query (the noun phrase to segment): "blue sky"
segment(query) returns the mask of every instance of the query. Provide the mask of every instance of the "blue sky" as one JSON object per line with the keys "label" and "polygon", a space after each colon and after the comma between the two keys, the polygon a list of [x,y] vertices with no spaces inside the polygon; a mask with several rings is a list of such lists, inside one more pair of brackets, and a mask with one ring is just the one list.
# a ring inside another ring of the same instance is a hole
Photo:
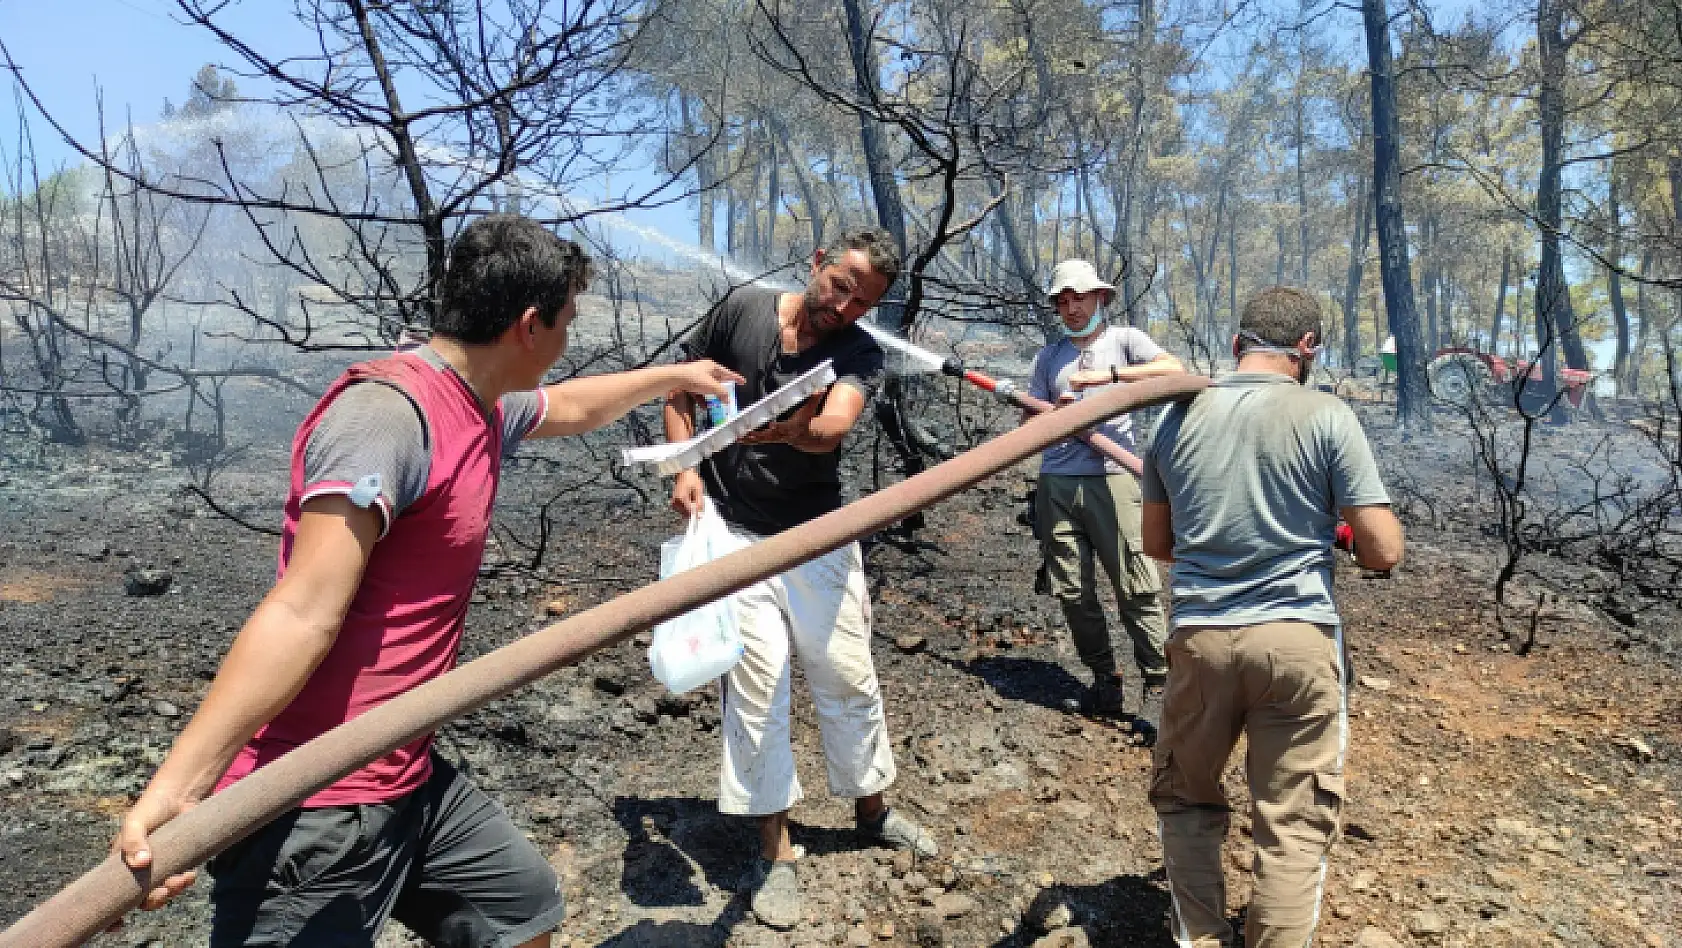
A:
{"label": "blue sky", "polygon": [[[97,142],[101,96],[107,127],[119,126],[131,119],[140,126],[158,120],[165,98],[179,106],[188,96],[192,76],[205,63],[234,66],[234,59],[208,31],[182,22],[174,0],[0,0],[0,35],[38,98],[69,131],[84,142]],[[293,18],[288,0],[246,0],[232,3],[218,19],[239,36],[258,38],[258,48],[269,56],[306,55],[318,49],[314,35]],[[681,244],[693,243],[695,234],[693,202],[680,202],[665,208],[630,213],[630,223]],[[26,106],[37,152],[44,170],[77,163],[80,157]],[[0,102],[0,149],[13,154],[19,111],[9,89]],[[655,242],[619,228],[611,236],[627,252],[669,256]],[[649,175],[644,169],[623,169],[615,176],[617,188]],[[244,94],[261,93],[255,81],[236,78]],[[599,199],[599,192],[579,197]]]}
{"label": "blue sky", "polygon": [[[156,120],[166,97],[178,105],[186,98],[192,76],[203,63],[224,61],[223,49],[208,32],[178,22],[173,0],[0,0],[0,35],[37,95],[74,134],[91,141],[98,136],[97,100],[103,95],[108,124],[119,124],[129,116],[140,125]],[[289,2],[233,4],[228,21],[265,38],[267,49],[306,49],[310,38],[289,15]],[[73,160],[71,150],[42,129],[35,140],[39,154],[47,164]],[[16,104],[9,94],[0,106],[9,138],[16,126]]]}

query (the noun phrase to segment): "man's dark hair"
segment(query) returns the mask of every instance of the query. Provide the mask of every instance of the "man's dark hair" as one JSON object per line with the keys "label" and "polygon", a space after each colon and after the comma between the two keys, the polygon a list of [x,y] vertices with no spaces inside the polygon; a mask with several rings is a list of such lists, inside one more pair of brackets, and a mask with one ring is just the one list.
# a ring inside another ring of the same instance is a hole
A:
{"label": "man's dark hair", "polygon": [[890,234],[883,228],[859,228],[844,232],[830,241],[824,249],[823,257],[826,266],[837,262],[844,253],[851,250],[864,251],[873,270],[884,277],[890,287],[897,279],[901,270],[901,256],[899,248]]}
{"label": "man's dark hair", "polygon": [[[1319,345],[1323,339],[1322,317],[1320,305],[1310,293],[1294,287],[1274,286],[1260,291],[1247,300],[1242,311],[1239,327],[1240,333],[1252,334],[1268,345],[1291,349],[1308,333],[1314,333],[1314,344]],[[1239,340],[1240,352],[1255,346],[1256,342],[1241,335]]]}
{"label": "man's dark hair", "polygon": [[571,296],[587,288],[591,274],[591,261],[578,244],[558,237],[531,219],[511,214],[495,214],[476,219],[460,232],[452,246],[433,327],[433,332],[471,345],[493,342],[529,307],[535,307],[544,325],[552,327]]}

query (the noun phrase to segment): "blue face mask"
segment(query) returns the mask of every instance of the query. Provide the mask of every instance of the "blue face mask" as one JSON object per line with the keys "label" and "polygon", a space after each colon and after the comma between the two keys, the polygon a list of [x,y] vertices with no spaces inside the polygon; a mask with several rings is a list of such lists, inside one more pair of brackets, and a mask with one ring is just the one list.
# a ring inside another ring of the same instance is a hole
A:
{"label": "blue face mask", "polygon": [[1060,320],[1059,324],[1065,336],[1071,338],[1083,338],[1093,333],[1102,325],[1103,319],[1102,308],[1097,308],[1088,323],[1081,330],[1072,330],[1068,328],[1067,323]]}

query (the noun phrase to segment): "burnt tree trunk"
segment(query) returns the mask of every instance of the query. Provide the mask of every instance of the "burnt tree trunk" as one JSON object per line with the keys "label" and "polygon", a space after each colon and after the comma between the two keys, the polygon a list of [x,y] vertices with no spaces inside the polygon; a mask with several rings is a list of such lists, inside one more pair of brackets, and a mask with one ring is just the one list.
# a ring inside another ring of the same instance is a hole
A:
{"label": "burnt tree trunk", "polygon": [[702,144],[707,137],[697,124],[689,99],[686,95],[680,98],[680,106],[687,136],[691,140],[691,148],[702,149],[695,159],[698,189],[698,212],[697,221],[699,246],[710,253],[715,251],[716,206],[718,181],[716,148],[709,144]]}
{"label": "burnt tree trunk", "polygon": [[[1667,175],[1670,186],[1672,205],[1671,243],[1678,250],[1679,258],[1674,264],[1677,272],[1682,273],[1682,239],[1682,207],[1682,173],[1682,156],[1673,155],[1667,158]],[[1666,354],[1665,363],[1664,389],[1659,394],[1666,398],[1675,390],[1676,380],[1669,355],[1670,345],[1670,334],[1677,318],[1673,315],[1658,327],[1661,346]],[[1682,312],[1682,285],[1674,288],[1674,302],[1678,312]]]}
{"label": "burnt tree trunk", "polygon": [[1298,284],[1301,289],[1307,290],[1309,286],[1310,245],[1309,205],[1307,191],[1307,171],[1304,161],[1304,148],[1306,133],[1304,112],[1306,107],[1299,88],[1294,105],[1295,160],[1298,212],[1298,233],[1299,253]]}
{"label": "burnt tree trunk", "polygon": [[784,120],[774,111],[768,111],[767,117],[776,140],[782,147],[809,217],[812,245],[815,250],[824,247],[824,220],[825,214],[816,191],[807,157],[790,136]]}
{"label": "burnt tree trunk", "polygon": [[1404,430],[1429,430],[1431,426],[1429,391],[1425,374],[1425,356],[1414,295],[1400,191],[1399,124],[1396,101],[1394,67],[1388,32],[1388,15],[1384,0],[1362,0],[1363,23],[1369,59],[1373,127],[1375,219],[1380,255],[1380,266],[1390,330],[1396,341],[1398,370],[1397,389],[1397,421]]}
{"label": "burnt tree trunk", "polygon": [[779,151],[773,132],[767,129],[765,135],[765,158],[768,168],[766,196],[767,200],[767,220],[760,251],[760,260],[768,265],[778,261],[775,243],[777,217],[781,203],[781,189]]}
{"label": "burnt tree trunk", "polygon": [[1238,250],[1236,236],[1236,215],[1228,217],[1227,239],[1228,261],[1228,306],[1231,330],[1236,334],[1240,318],[1238,298],[1239,292]]}
{"label": "burnt tree trunk", "polygon": [[1060,240],[1063,221],[1063,182],[1058,182],[1057,203],[1055,207],[1051,239],[1050,255],[1054,266],[1061,260],[1061,245]]}
{"label": "burnt tree trunk", "polygon": [[1438,268],[1436,279],[1436,289],[1439,320],[1439,346],[1454,346],[1460,343],[1455,331],[1454,312],[1454,284],[1446,269]]}
{"label": "burnt tree trunk", "polygon": [[1557,385],[1553,347],[1544,344],[1551,339],[1563,353],[1569,368],[1588,369],[1587,355],[1579,334],[1563,265],[1560,235],[1562,224],[1561,174],[1563,166],[1563,139],[1565,120],[1564,87],[1568,44],[1563,31],[1563,0],[1539,0],[1537,17],[1541,82],[1538,93],[1542,146],[1542,159],[1537,192],[1537,217],[1541,232],[1541,260],[1537,279],[1536,310],[1539,338],[1548,349],[1540,354],[1547,387]]}
{"label": "burnt tree trunk", "polygon": [[1620,182],[1618,162],[1614,160],[1609,168],[1607,220],[1609,238],[1607,252],[1608,262],[1607,285],[1609,301],[1614,319],[1615,349],[1612,373],[1616,395],[1621,396],[1628,394],[1625,387],[1631,347],[1630,321],[1621,281],[1623,246],[1621,230]]}
{"label": "burnt tree trunk", "polygon": [[1353,210],[1354,227],[1350,245],[1345,287],[1342,302],[1344,329],[1344,353],[1345,369],[1352,371],[1359,359],[1361,350],[1359,327],[1359,290],[1364,277],[1365,258],[1370,238],[1374,203],[1371,198],[1370,179],[1362,175],[1357,202]]}
{"label": "burnt tree trunk", "polygon": [[1427,355],[1433,355],[1442,346],[1440,328],[1440,282],[1439,273],[1434,263],[1425,266],[1423,276],[1423,286],[1426,317],[1426,329],[1425,336]]}
{"label": "burnt tree trunk", "polygon": [[[1145,164],[1144,155],[1149,143],[1146,136],[1150,99],[1146,85],[1150,77],[1149,66],[1153,60],[1154,36],[1156,28],[1155,0],[1139,0],[1138,19],[1138,38],[1129,71],[1128,100],[1131,124],[1126,145],[1126,154],[1117,188],[1115,233],[1117,237],[1117,253],[1121,257],[1123,297],[1127,324],[1137,327],[1144,323],[1140,297],[1143,292],[1134,250],[1135,215],[1138,202],[1137,193]],[[1138,228],[1143,232],[1148,226]]]}
{"label": "burnt tree trunk", "polygon": [[1502,246],[1501,274],[1488,339],[1488,351],[1493,355],[1499,355],[1499,340],[1504,318],[1504,312],[1511,274],[1512,251],[1510,246]]}
{"label": "burnt tree trunk", "polygon": [[727,183],[725,195],[725,205],[726,255],[732,258],[737,258],[740,247],[739,242],[739,231],[738,220],[740,203],[733,185]]}
{"label": "burnt tree trunk", "polygon": [[850,226],[846,203],[842,198],[842,189],[839,177],[838,160],[832,143],[826,143],[825,160],[825,177],[831,203],[836,215],[836,224],[839,229],[845,231]]}
{"label": "burnt tree trunk", "polygon": [[1283,226],[1275,226],[1276,256],[1274,276],[1274,285],[1285,285],[1285,274],[1287,250],[1286,232]]}
{"label": "burnt tree trunk", "polygon": [[1627,371],[1627,378],[1622,384],[1622,390],[1629,396],[1634,397],[1639,395],[1642,362],[1648,347],[1652,321],[1649,287],[1654,259],[1654,250],[1649,246],[1643,252],[1636,291],[1636,305],[1637,333]]}
{"label": "burnt tree trunk", "polygon": [[744,145],[743,160],[748,173],[740,191],[740,219],[742,224],[741,247],[747,262],[754,267],[764,262],[760,255],[762,247],[758,205],[759,184],[762,160],[756,134],[750,125]]}
{"label": "burnt tree trunk", "polygon": [[[899,246],[902,254],[908,252],[907,232],[903,208],[886,141],[876,120],[869,113],[861,112],[859,116],[862,148],[866,162],[872,195],[880,225],[891,234]],[[872,38],[862,8],[862,0],[842,0],[846,20],[848,47],[857,92],[866,106],[880,100],[879,67],[871,42]],[[877,308],[877,323],[895,332],[903,330],[904,313],[900,304],[886,303]],[[888,291],[890,296],[895,294],[897,287]]]}

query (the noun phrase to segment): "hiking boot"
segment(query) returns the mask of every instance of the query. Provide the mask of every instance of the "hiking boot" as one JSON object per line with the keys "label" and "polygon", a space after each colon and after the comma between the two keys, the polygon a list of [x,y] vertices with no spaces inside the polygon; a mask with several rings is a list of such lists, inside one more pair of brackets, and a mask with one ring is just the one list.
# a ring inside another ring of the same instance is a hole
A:
{"label": "hiking boot", "polygon": [[1124,702],[1123,678],[1120,674],[1098,675],[1093,684],[1081,698],[1078,703],[1078,712],[1093,717],[1118,717],[1123,714]]}
{"label": "hiking boot", "polygon": [[796,926],[802,918],[802,898],[795,861],[771,861],[758,856],[743,883],[743,889],[750,893],[750,905],[754,915],[761,924],[774,929],[786,931]]}
{"label": "hiking boot", "polygon": [[1142,690],[1140,710],[1133,723],[1133,730],[1136,738],[1146,746],[1154,746],[1159,731],[1163,709],[1166,679],[1161,676],[1150,676],[1145,679]]}
{"label": "hiking boot", "polygon": [[892,808],[887,808],[875,821],[859,821],[857,827],[859,832],[873,842],[895,849],[907,850],[922,858],[932,858],[938,855],[940,849],[930,833]]}

